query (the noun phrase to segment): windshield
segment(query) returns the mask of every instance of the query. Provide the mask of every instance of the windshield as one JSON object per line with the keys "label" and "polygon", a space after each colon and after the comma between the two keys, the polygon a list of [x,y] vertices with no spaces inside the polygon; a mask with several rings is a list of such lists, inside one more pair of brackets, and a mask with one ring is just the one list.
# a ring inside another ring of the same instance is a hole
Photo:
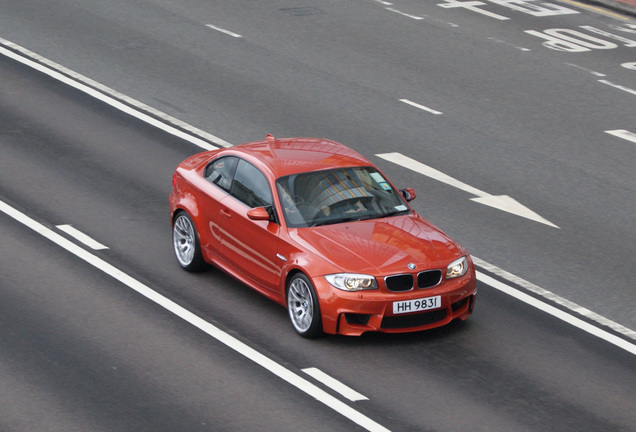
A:
{"label": "windshield", "polygon": [[304,227],[338,223],[342,222],[386,217],[411,212],[400,195],[377,170],[371,167],[355,167],[302,173],[279,178],[276,183],[287,226],[293,227]]}

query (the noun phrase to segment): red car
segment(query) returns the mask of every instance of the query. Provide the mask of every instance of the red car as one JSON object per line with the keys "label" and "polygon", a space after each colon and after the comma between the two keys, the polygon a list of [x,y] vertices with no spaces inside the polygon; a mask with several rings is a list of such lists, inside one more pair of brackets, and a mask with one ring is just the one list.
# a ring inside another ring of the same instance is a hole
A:
{"label": "red car", "polygon": [[302,138],[276,139],[269,134],[265,140],[197,154],[183,161],[175,170],[170,201],[174,250],[179,264],[187,271],[201,271],[208,263],[218,267],[254,289],[287,308],[294,328],[302,337],[316,337],[323,333],[357,335],[370,331],[393,333],[423,330],[444,325],[455,319],[465,320],[472,312],[476,294],[476,278],[473,263],[467,251],[411,209],[407,203],[416,196],[412,189],[398,190],[370,161],[344,145],[324,139]]}

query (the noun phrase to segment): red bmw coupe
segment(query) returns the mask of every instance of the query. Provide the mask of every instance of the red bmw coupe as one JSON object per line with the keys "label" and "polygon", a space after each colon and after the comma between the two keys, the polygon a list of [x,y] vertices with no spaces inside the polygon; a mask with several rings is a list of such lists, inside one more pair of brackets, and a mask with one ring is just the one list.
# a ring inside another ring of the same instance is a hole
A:
{"label": "red bmw coupe", "polygon": [[183,161],[174,172],[170,206],[174,252],[181,267],[189,271],[199,271],[211,264],[227,272],[242,282],[287,308],[293,328],[303,337],[316,337],[323,333],[357,335],[367,331],[394,332],[418,331],[444,325],[455,319],[465,320],[472,312],[476,294],[476,277],[471,257],[465,249],[411,209],[408,203],[416,196],[412,189],[398,190],[369,160],[344,145],[324,139],[302,138],[276,139],[269,134],[265,140],[197,154]]}

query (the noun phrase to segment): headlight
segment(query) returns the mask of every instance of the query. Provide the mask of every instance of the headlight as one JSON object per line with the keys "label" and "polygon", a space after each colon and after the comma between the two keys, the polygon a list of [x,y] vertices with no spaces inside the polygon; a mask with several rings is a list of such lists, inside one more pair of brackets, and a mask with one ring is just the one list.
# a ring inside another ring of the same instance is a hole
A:
{"label": "headlight", "polygon": [[367,275],[342,273],[344,274],[334,274],[325,276],[326,280],[332,285],[337,288],[346,291],[354,291],[376,289],[378,288],[376,280],[373,276]]}
{"label": "headlight", "polygon": [[466,257],[462,255],[462,257],[454,261],[448,265],[446,275],[446,279],[449,279],[463,276],[467,272],[468,268],[468,263]]}

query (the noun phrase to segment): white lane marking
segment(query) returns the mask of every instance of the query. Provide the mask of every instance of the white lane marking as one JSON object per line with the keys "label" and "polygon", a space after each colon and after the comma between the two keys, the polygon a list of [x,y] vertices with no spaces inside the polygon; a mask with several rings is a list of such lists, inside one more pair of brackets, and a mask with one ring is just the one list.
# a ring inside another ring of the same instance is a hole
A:
{"label": "white lane marking", "polygon": [[223,28],[210,24],[206,24],[206,27],[208,27],[215,30],[233,37],[237,38],[241,38],[243,36]]}
{"label": "white lane marking", "polygon": [[619,129],[620,130],[612,130],[604,131],[607,133],[626,140],[636,143],[636,133],[631,132],[627,130],[623,130]]}
{"label": "white lane marking", "polygon": [[440,115],[444,113],[438,111],[411,101],[407,99],[398,99],[402,102],[417,108],[431,113],[436,115]]}
{"label": "white lane marking", "polygon": [[625,63],[621,64],[622,67],[633,70],[636,70],[636,62],[627,62],[629,63]]}
{"label": "white lane marking", "polygon": [[401,11],[390,7],[386,7],[385,9],[398,14],[417,20],[423,20],[424,18],[422,17],[409,14],[405,13]]}
{"label": "white lane marking", "polygon": [[306,368],[301,370],[318,381],[324,384],[348,399],[354,402],[364,400],[368,400],[368,398],[354,390],[332,377],[328,375],[319,369],[314,367],[310,368]]}
{"label": "white lane marking", "polygon": [[110,264],[89,252],[57,233],[0,200],[0,211],[4,213],[105,273],[152,301],[196,327],[215,339],[297,388],[369,431],[378,432],[389,432],[389,430],[295,373],[267,357],[241,341],[201,318]]}
{"label": "white lane marking", "polygon": [[611,82],[607,80],[599,80],[599,82],[613,87],[624,91],[632,94],[636,95],[636,90],[617,84]]}
{"label": "white lane marking", "polygon": [[566,308],[574,313],[584,317],[627,337],[636,341],[636,331],[630,329],[618,323],[600,315],[588,309],[534,284],[474,256],[471,256],[475,265],[525,289],[544,298],[549,301],[562,307]]}
{"label": "white lane marking", "polygon": [[565,63],[566,65],[574,67],[588,72],[595,76],[604,77],[608,75],[598,72],[594,71],[584,67],[579,66],[575,64],[567,63]]}
{"label": "white lane marking", "polygon": [[47,59],[7,40],[0,38],[0,53],[47,75],[136,118],[179,138],[186,140],[205,150],[212,150],[221,147],[230,147],[231,144],[213,135],[203,131],[140,102]]}
{"label": "white lane marking", "polygon": [[636,355],[636,345],[582,320],[570,314],[505,284],[491,277],[480,272],[476,272],[478,280],[519,300],[543,311],[590,334],[602,339],[635,355]]}
{"label": "white lane marking", "polygon": [[84,244],[94,250],[100,250],[109,249],[108,247],[98,242],[89,236],[78,230],[70,225],[67,224],[63,225],[57,225],[56,227]]}
{"label": "white lane marking", "polygon": [[470,199],[479,203],[485,205],[556,228],[560,228],[528,208],[524,206],[514,199],[506,195],[495,196],[460,181],[440,171],[394,151],[393,153],[375,154],[379,157],[449,185],[469,193],[478,197]]}
{"label": "white lane marking", "polygon": [[508,42],[492,37],[488,37],[488,39],[498,43],[513,47],[513,48],[526,52],[527,52],[532,50],[530,49],[515,45],[515,44]]}

